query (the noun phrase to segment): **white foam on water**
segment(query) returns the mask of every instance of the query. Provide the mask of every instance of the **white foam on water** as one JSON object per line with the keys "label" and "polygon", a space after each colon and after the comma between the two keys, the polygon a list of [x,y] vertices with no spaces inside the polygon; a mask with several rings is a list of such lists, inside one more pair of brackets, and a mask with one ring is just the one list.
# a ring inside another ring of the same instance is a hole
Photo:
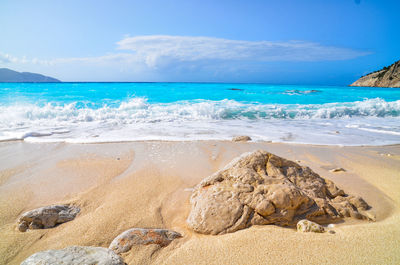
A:
{"label": "white foam on water", "polygon": [[400,132],[394,131],[385,130],[381,129],[365,128],[360,128],[358,129],[363,130],[365,131],[378,133],[387,134],[396,135],[400,136]]}
{"label": "white foam on water", "polygon": [[249,135],[255,140],[263,141],[344,145],[375,145],[400,143],[400,100],[388,102],[378,98],[355,102],[301,105],[243,103],[232,100],[211,101],[206,100],[183,101],[171,103],[150,103],[144,98],[133,98],[114,107],[106,105],[100,108],[80,107],[75,103],[61,105],[50,103],[42,106],[29,104],[17,104],[9,106],[0,106],[0,141],[21,140],[29,142],[49,142],[90,143],[153,140],[179,141],[192,140],[229,140],[236,135]]}

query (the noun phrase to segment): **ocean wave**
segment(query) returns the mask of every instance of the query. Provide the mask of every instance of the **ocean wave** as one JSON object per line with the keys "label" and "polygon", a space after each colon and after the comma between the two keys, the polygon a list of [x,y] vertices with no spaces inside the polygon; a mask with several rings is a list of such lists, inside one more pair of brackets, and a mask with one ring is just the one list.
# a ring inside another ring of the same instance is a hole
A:
{"label": "ocean wave", "polygon": [[203,121],[236,120],[293,119],[332,119],[356,117],[400,117],[400,100],[389,102],[379,98],[353,102],[302,105],[298,104],[271,104],[243,103],[232,100],[211,101],[207,100],[182,101],[171,103],[150,103],[144,98],[134,98],[114,106],[105,105],[99,108],[94,108],[83,106],[78,102],[63,105],[51,103],[42,106],[31,104],[17,104],[10,106],[0,106],[0,124],[2,128],[28,127],[34,124],[40,125],[63,126],[82,123],[112,123],[116,125],[143,123],[149,123],[183,121]]}

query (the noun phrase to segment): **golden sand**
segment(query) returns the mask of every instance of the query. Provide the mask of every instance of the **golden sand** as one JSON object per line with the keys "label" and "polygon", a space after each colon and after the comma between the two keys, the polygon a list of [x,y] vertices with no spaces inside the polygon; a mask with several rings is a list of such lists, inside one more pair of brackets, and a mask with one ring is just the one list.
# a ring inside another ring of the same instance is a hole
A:
{"label": "golden sand", "polygon": [[[217,141],[196,142],[140,142],[78,145],[68,144],[33,144],[18,142],[0,144],[0,264],[18,264],[32,254],[42,250],[63,248],[72,245],[80,245],[108,247],[111,241],[123,231],[133,227],[152,228],[168,228],[183,234],[183,238],[175,240],[164,249],[154,245],[136,246],[122,256],[128,264],[400,264],[400,154],[400,146],[368,147],[336,147],[263,143],[237,143]],[[360,195],[370,204],[377,217],[377,222],[346,220],[334,228],[336,234],[297,233],[294,229],[274,226],[256,226],[233,233],[219,236],[200,235],[188,230],[185,223],[189,210],[190,189],[202,179],[223,167],[233,158],[244,152],[263,149],[291,160],[299,160],[300,164],[309,166],[323,177],[333,180],[337,185],[353,195]],[[32,230],[22,233],[16,230],[15,223],[21,213],[45,205],[71,202],[80,206],[82,210],[75,220],[50,229]],[[345,172],[331,173],[330,168],[344,167]]]}

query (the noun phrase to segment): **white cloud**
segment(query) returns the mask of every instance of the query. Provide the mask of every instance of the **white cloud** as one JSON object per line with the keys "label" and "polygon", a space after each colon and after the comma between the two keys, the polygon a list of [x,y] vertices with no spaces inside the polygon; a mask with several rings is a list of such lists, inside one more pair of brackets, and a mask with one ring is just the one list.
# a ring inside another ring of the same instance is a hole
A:
{"label": "white cloud", "polygon": [[22,62],[23,60],[23,58],[20,59],[9,54],[3,53],[0,52],[0,62],[3,63],[15,63]]}
{"label": "white cloud", "polygon": [[98,64],[117,63],[125,63],[129,64],[138,63],[144,63],[148,66],[154,68],[160,65],[164,65],[177,62],[214,61],[244,61],[249,62],[253,61],[260,62],[285,61],[321,61],[344,60],[351,59],[369,54],[369,52],[330,46],[325,46],[317,43],[301,41],[273,42],[274,41],[250,41],[232,40],[219,38],[203,37],[170,36],[162,35],[153,35],[151,36],[141,36],[131,37],[127,36],[117,43],[117,49],[131,51],[123,53],[112,53],[95,57],[81,57],[59,58],[44,60],[35,58],[30,60],[25,57],[17,57],[4,53],[0,53],[0,62],[7,63],[35,64],[48,65],[72,63],[94,63]]}
{"label": "white cloud", "polygon": [[47,62],[50,64],[55,64],[76,63],[94,63],[98,64],[99,63],[101,64],[106,63],[104,64],[111,63],[133,63],[138,62],[138,58],[135,54],[127,53],[111,53],[113,54],[102,55],[104,56],[90,57],[78,57],[62,58],[54,59]]}
{"label": "white cloud", "polygon": [[1,53],[0,51],[0,63],[4,63],[6,64],[11,63],[18,64],[49,64],[50,62],[51,61],[43,60],[38,60],[37,58],[29,59],[26,56],[18,57],[5,53]]}
{"label": "white cloud", "polygon": [[134,51],[138,57],[151,67],[156,67],[160,64],[183,61],[189,62],[209,60],[234,61],[259,61],[263,62],[280,61],[321,61],[342,60],[351,59],[369,54],[368,52],[358,51],[350,49],[328,46],[324,46],[317,43],[301,41],[273,42],[274,41],[249,41],[233,40],[218,38],[152,35],[154,36],[146,36],[126,37],[117,43],[120,50],[127,50]]}
{"label": "white cloud", "polygon": [[10,62],[9,58],[5,55],[1,53],[0,54],[0,63],[9,63]]}
{"label": "white cloud", "polygon": [[187,77],[193,74],[199,77],[203,76],[206,80],[209,76],[224,76],[228,79],[238,73],[244,75],[253,72],[265,72],[267,62],[323,61],[346,60],[370,54],[368,52],[339,47],[325,46],[317,43],[302,41],[252,41],[232,40],[219,38],[203,37],[168,36],[159,35],[131,37],[127,35],[117,43],[117,50],[101,56],[87,57],[52,58],[45,59],[18,57],[0,52],[0,64],[21,69],[52,74],[74,80],[78,75],[82,79],[88,78],[92,80],[105,78],[114,80],[121,76],[121,72],[125,73],[125,79],[141,79],[147,76],[153,77],[158,75],[160,79],[178,80],[182,77]]}

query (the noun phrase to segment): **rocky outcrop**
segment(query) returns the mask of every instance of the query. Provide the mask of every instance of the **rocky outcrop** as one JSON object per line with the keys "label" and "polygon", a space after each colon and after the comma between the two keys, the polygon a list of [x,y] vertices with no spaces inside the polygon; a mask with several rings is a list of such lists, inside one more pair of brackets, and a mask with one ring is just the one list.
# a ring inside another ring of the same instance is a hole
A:
{"label": "rocky outcrop", "polygon": [[128,251],[135,245],[141,245],[156,244],[162,247],[167,246],[173,240],[182,236],[178,233],[174,231],[163,229],[150,229],[136,228],[132,228],[122,233],[113,240],[109,247],[118,254],[123,253]]}
{"label": "rocky outcrop", "polygon": [[245,142],[253,140],[248,136],[237,136],[231,139],[233,140],[231,141],[236,142]]}
{"label": "rocky outcrop", "polygon": [[274,224],[284,226],[295,226],[298,221],[305,218],[320,223],[327,223],[349,216],[362,219],[369,219],[362,213],[370,207],[359,197],[348,196],[331,181],[322,178],[309,168],[264,151],[256,151],[252,153],[247,153],[229,163],[225,168],[206,178],[194,188],[190,201],[192,206],[187,222],[194,231],[205,234],[222,234],[236,231],[254,225]]}
{"label": "rocky outcrop", "polygon": [[324,227],[314,222],[304,219],[305,220],[300,220],[297,224],[297,231],[300,232],[308,232],[323,233],[326,231]]}
{"label": "rocky outcrop", "polygon": [[36,253],[31,256],[21,263],[21,265],[52,265],[59,264],[78,265],[85,264],[108,265],[122,265],[126,264],[123,259],[111,250],[106,248],[99,247],[77,246],[72,246],[64,249],[58,250],[49,250],[41,252]]}
{"label": "rocky outcrop", "polygon": [[53,205],[51,206],[47,206],[32,210],[23,214],[18,221],[18,227],[19,231],[24,232],[28,229],[39,229],[50,228],[62,223],[70,221],[74,219],[80,210],[78,207],[70,205]]}
{"label": "rocky outcrop", "polygon": [[400,61],[398,61],[393,64],[380,70],[374,72],[364,76],[349,86],[375,87],[400,87]]}

